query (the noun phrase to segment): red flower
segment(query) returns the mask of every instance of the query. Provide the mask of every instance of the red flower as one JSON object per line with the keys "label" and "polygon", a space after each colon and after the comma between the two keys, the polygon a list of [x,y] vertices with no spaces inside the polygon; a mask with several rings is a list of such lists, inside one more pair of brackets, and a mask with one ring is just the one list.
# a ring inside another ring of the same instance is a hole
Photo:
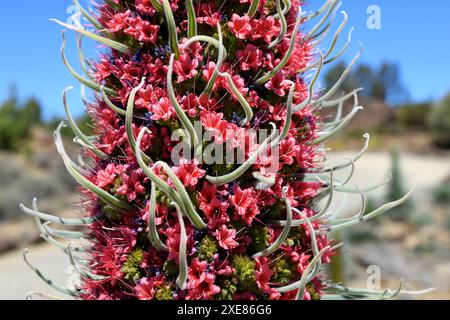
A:
{"label": "red flower", "polygon": [[105,170],[102,170],[97,173],[96,180],[96,185],[101,188],[105,188],[112,185],[117,177],[116,173],[116,169],[114,164],[109,164],[106,168]]}
{"label": "red flower", "polygon": [[141,182],[147,179],[143,173],[142,169],[138,169],[134,171],[129,175],[127,174],[122,174],[121,177],[123,181],[123,185],[116,190],[117,194],[119,194],[127,197],[128,201],[134,201],[138,195],[144,193],[145,189]]}
{"label": "red flower", "polygon": [[295,159],[299,153],[301,148],[300,147],[300,146],[296,144],[296,142],[295,138],[291,137],[289,137],[289,138],[281,142],[280,147],[280,158],[282,162],[286,164],[291,165],[293,164]]}
{"label": "red flower", "polygon": [[230,197],[230,201],[234,206],[238,214],[248,225],[252,224],[253,220],[259,213],[259,209],[256,203],[256,194],[254,190],[250,188],[251,189],[242,190],[238,185],[234,190],[234,195]]}
{"label": "red flower", "polygon": [[200,117],[202,125],[209,134],[211,138],[214,138],[214,142],[218,144],[222,144],[226,141],[227,131],[233,127],[233,126],[223,119],[223,114],[214,112],[202,111]]}
{"label": "red flower", "polygon": [[215,71],[216,67],[216,63],[211,61],[205,66],[202,72],[203,76],[203,80],[208,81],[210,80]]}
{"label": "red flower", "polygon": [[168,67],[159,57],[155,61],[151,62],[147,65],[147,73],[149,76],[149,81],[156,83],[154,84],[159,84],[160,82],[165,83],[167,77]]}
{"label": "red flower", "polygon": [[242,17],[236,14],[233,14],[231,20],[228,24],[229,28],[230,28],[231,32],[233,32],[237,38],[242,39],[246,39],[250,36],[252,31],[252,27],[250,23],[250,18],[247,14]]}
{"label": "red flower", "polygon": [[186,96],[184,96],[181,100],[181,106],[184,111],[189,115],[187,116],[193,117],[197,116],[198,109],[197,108],[198,103],[198,99],[196,95],[194,94],[190,94]]}
{"label": "red flower", "polygon": [[252,40],[262,39],[266,41],[267,43],[271,43],[275,37],[277,37],[280,33],[279,21],[272,16],[267,16],[269,17],[264,17],[257,21],[254,25],[254,29],[252,35]]}
{"label": "red flower", "polygon": [[204,23],[209,25],[212,27],[216,27],[218,22],[220,22],[220,14],[214,6],[214,4],[208,3],[201,3],[198,7],[197,21],[200,25]]}
{"label": "red flower", "polygon": [[306,253],[301,253],[298,259],[298,261],[293,261],[297,263],[297,266],[296,270],[301,274],[303,274],[308,266],[309,266],[309,261],[311,257],[310,256],[305,254]]}
{"label": "red flower", "polygon": [[95,79],[99,82],[101,82],[106,79],[113,73],[114,67],[110,61],[106,58],[105,57],[101,58],[99,62],[95,64]]}
{"label": "red flower", "polygon": [[222,225],[221,228],[216,231],[215,235],[218,242],[221,247],[226,250],[231,250],[235,248],[240,244],[234,240],[236,236],[236,230],[232,229],[231,230],[226,227],[226,225]]}
{"label": "red flower", "polygon": [[196,299],[209,299],[220,292],[220,287],[214,284],[216,278],[213,272],[208,272],[207,267],[208,267],[205,261],[200,262],[198,259],[194,259],[191,264],[189,271],[189,280],[188,284],[189,292],[187,298],[191,300]]}
{"label": "red flower", "polygon": [[[167,260],[177,260],[179,255],[179,251],[181,234],[181,228],[178,222],[172,227],[170,227],[163,231],[163,233],[167,238],[166,245],[169,249],[169,254]],[[188,236],[187,251],[189,255],[193,245],[193,241],[191,236],[192,228],[191,226],[186,226],[186,232]]]}
{"label": "red flower", "polygon": [[269,259],[265,257],[261,257],[256,259],[256,273],[255,271],[257,285],[264,293],[268,294],[271,300],[278,300],[281,295],[277,290],[269,285],[273,272],[270,268],[269,263]]}
{"label": "red flower", "polygon": [[229,206],[228,202],[223,201],[219,200],[216,187],[206,183],[203,187],[199,194],[200,205],[199,206],[200,210],[204,213],[208,220],[208,224],[209,228],[214,229],[217,225],[229,223],[230,219],[227,214],[227,210]]}
{"label": "red flower", "polygon": [[251,69],[258,69],[261,65],[262,63],[263,51],[261,50],[257,47],[252,44],[247,44],[244,50],[238,50],[236,54],[237,59],[241,60],[240,61],[240,66],[242,70],[247,71]]}
{"label": "red flower", "polygon": [[106,126],[103,128],[105,132],[102,138],[102,143],[101,147],[104,149],[107,154],[112,154],[117,147],[124,144],[127,141],[125,132],[125,128],[126,127],[122,126],[117,129],[114,127],[110,126]]}
{"label": "red flower", "polygon": [[139,281],[138,285],[135,286],[134,290],[136,295],[139,300],[153,300],[157,289],[164,285],[164,276],[162,275],[157,277],[149,279],[150,278],[143,278]]}
{"label": "red flower", "polygon": [[154,44],[157,40],[159,28],[159,26],[153,25],[150,22],[146,21],[142,21],[138,26],[137,28],[139,32],[137,39],[142,42],[146,42]]}
{"label": "red flower", "polygon": [[199,179],[204,177],[207,171],[198,168],[198,163],[194,162],[194,163],[189,161],[185,159],[182,159],[179,166],[173,168],[174,171],[183,184],[188,187],[195,187],[197,184]]}
{"label": "red flower", "polygon": [[199,65],[199,60],[196,58],[192,59],[190,55],[188,54],[182,54],[179,59],[174,62],[174,71],[178,76],[178,83],[180,83],[192,78],[196,76],[198,72],[197,73],[197,69]]}
{"label": "red flower", "polygon": [[176,112],[172,104],[169,99],[170,98],[164,97],[152,106],[152,110],[154,115],[153,114],[152,119],[157,121],[160,120],[167,121],[176,115]]}
{"label": "red flower", "polygon": [[139,90],[135,103],[136,108],[139,109],[146,109],[150,111],[151,107],[151,104],[154,102],[155,98],[157,102],[156,94],[155,90],[152,85],[148,84],[147,86]]}
{"label": "red flower", "polygon": [[[289,58],[288,66],[290,73],[295,74],[302,70],[302,69],[306,68],[311,59],[311,53],[310,55],[311,50],[309,41],[305,43],[297,43],[294,48],[293,52],[290,59]],[[286,47],[285,50],[289,49],[288,48],[289,44],[290,43],[286,42],[282,45]]]}
{"label": "red flower", "polygon": [[[248,93],[249,89],[245,87],[245,80],[237,74],[236,74],[232,76],[232,79],[234,84],[241,94],[245,95]],[[222,77],[220,79],[221,83],[222,81],[221,86],[227,89],[229,93],[233,95],[234,97],[234,93],[226,80]],[[237,100],[237,99],[235,96],[234,98]]]}
{"label": "red flower", "polygon": [[290,88],[292,84],[292,82],[288,80],[286,80],[286,74],[283,72],[278,72],[275,76],[270,79],[270,81],[266,83],[265,87],[270,90],[274,91],[277,95],[282,97],[286,95]]}
{"label": "red flower", "polygon": [[136,0],[136,8],[141,14],[150,15],[150,16],[154,14],[155,12],[155,10],[151,3],[151,0]]}
{"label": "red flower", "polygon": [[199,282],[201,281],[201,277],[206,270],[207,266],[207,262],[205,261],[200,261],[197,259],[193,259],[189,269],[189,282],[188,286],[191,288],[198,286]]}
{"label": "red flower", "polygon": [[106,23],[107,30],[113,33],[120,31],[127,27],[127,19],[131,13],[128,11],[124,13],[117,13],[112,16]]}
{"label": "red flower", "polygon": [[134,289],[137,296],[139,300],[153,300],[155,292],[153,281],[147,278],[142,278],[139,282],[139,283]]}

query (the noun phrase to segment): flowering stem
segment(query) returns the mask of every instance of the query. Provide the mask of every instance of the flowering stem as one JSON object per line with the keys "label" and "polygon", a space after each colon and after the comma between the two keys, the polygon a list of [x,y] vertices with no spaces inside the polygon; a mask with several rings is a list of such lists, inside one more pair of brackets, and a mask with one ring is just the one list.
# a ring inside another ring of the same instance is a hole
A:
{"label": "flowering stem", "polygon": [[196,15],[192,0],[186,0],[186,6],[188,14],[188,37],[191,38],[195,36],[197,36],[197,28]]}
{"label": "flowering stem", "polygon": [[308,98],[305,100],[299,105],[295,107],[293,112],[295,113],[300,111],[307,107],[311,102],[314,95],[314,88],[317,81],[318,80],[322,70],[324,64],[323,61],[323,56],[324,55],[320,54],[319,65],[318,63],[318,68],[314,76],[314,77],[309,86],[308,93]]}
{"label": "flowering stem", "polygon": [[76,168],[76,166],[68,156],[64,148],[61,137],[61,130],[65,125],[64,121],[58,127],[55,133],[55,143],[57,147],[58,151],[62,158],[67,170],[78,183],[87,189],[95,194],[101,199],[115,208],[120,210],[127,211],[134,209],[131,205],[116,198],[102,189],[97,186],[82,175],[80,173]]}
{"label": "flowering stem", "polygon": [[219,44],[218,60],[216,66],[216,67],[211,78],[208,82],[207,86],[202,94],[205,95],[209,95],[214,87],[217,78],[219,74],[224,61],[226,58],[227,54],[224,46],[223,45],[223,39],[222,30],[219,22],[217,25],[218,30]]}
{"label": "flowering stem", "polygon": [[156,220],[156,185],[153,181],[152,183],[151,190],[150,202],[149,215],[149,238],[152,244],[156,249],[165,251],[169,251],[168,247],[161,241],[157,230],[156,223],[155,218]]}
{"label": "flowering stem", "polygon": [[315,266],[320,260],[325,253],[330,250],[330,249],[329,245],[320,251],[318,255],[314,256],[314,257],[311,261],[308,266],[303,273],[301,280],[286,286],[280,287],[275,289],[279,292],[283,293],[291,291],[298,289],[304,288],[306,285],[311,272]]}
{"label": "flowering stem", "polygon": [[252,120],[253,116],[253,112],[251,107],[246,99],[239,90],[234,83],[233,79],[229,73],[219,73],[220,76],[224,77],[227,81],[227,82],[235,97],[236,97],[243,108],[246,116],[244,120],[242,121],[241,125],[244,126],[246,125]]}
{"label": "flowering stem", "polygon": [[24,204],[20,204],[20,208],[23,212],[27,214],[38,218],[42,220],[57,224],[68,226],[83,226],[91,224],[97,222],[103,218],[103,214],[95,217],[77,218],[64,218],[40,212],[35,209],[31,209],[27,208]]}
{"label": "flowering stem", "polygon": [[[334,190],[334,184],[333,175],[332,173],[331,178],[330,194],[327,202],[323,209],[318,213],[310,218],[303,218],[299,220],[293,220],[291,223],[292,227],[297,227],[301,226],[306,223],[311,222],[313,222],[322,219],[326,214],[331,205],[333,200]],[[271,221],[273,224],[281,226],[286,226],[288,223],[288,221],[284,221],[280,220],[282,221]],[[303,216],[304,214],[303,212],[293,207],[293,211]]]}
{"label": "flowering stem", "polygon": [[176,207],[177,215],[180,227],[180,234],[179,257],[179,275],[177,279],[177,284],[180,289],[185,291],[187,284],[188,273],[187,256],[187,237],[185,225],[181,209],[177,203],[171,203],[171,206]]}
{"label": "flowering stem", "polygon": [[269,49],[273,49],[275,47],[285,38],[287,31],[287,23],[286,18],[283,13],[282,11],[281,4],[281,0],[276,0],[277,8],[277,12],[280,20],[281,28],[279,36],[268,46]]}
{"label": "flowering stem", "polygon": [[78,58],[82,69],[83,73],[91,79],[92,79],[92,77],[89,73],[86,65],[86,61],[82,50],[82,38],[83,36],[77,33],[76,36],[76,42]]}
{"label": "flowering stem", "polygon": [[176,26],[175,21],[171,7],[168,0],[163,0],[163,6],[167,24],[168,25],[169,41],[172,53],[178,59],[180,55],[180,51],[178,41],[177,29]]}
{"label": "flowering stem", "polygon": [[182,109],[178,102],[178,100],[174,91],[172,82],[173,70],[175,56],[176,55],[172,54],[170,60],[167,77],[167,88],[169,93],[169,97],[174,108],[179,118],[183,125],[187,130],[191,141],[192,147],[197,148],[200,141],[198,137],[197,133],[191,121]]}
{"label": "flowering stem", "polygon": [[273,132],[271,136],[266,139],[256,152],[253,153],[248,160],[234,171],[226,175],[217,177],[207,176],[206,179],[211,183],[215,185],[224,185],[231,182],[236,180],[248,171],[251,167],[256,161],[259,156],[265,151],[268,146],[270,141],[274,140],[278,133],[277,132],[275,124],[271,123],[273,128]]}
{"label": "flowering stem", "polygon": [[315,103],[319,105],[322,101],[325,101],[332,97],[338,90],[342,85],[350,73],[350,72],[352,68],[360,57],[362,53],[363,49],[362,45],[361,48],[352,61],[343,73],[339,79],[331,89],[319,99],[315,102]]}
{"label": "flowering stem", "polygon": [[253,259],[255,259],[259,257],[266,257],[272,254],[277,251],[280,247],[285,242],[288,237],[291,230],[292,224],[292,207],[290,203],[290,201],[287,196],[288,188],[284,186],[283,191],[283,199],[285,202],[287,214],[287,218],[286,223],[282,232],[276,241],[268,248],[261,252],[257,253],[253,255]]}
{"label": "flowering stem", "polygon": [[[134,136],[133,127],[133,121],[134,107],[136,95],[143,87],[145,83],[145,76],[138,86],[132,90],[129,96],[127,107],[125,123],[128,141],[133,152],[135,151],[136,147],[136,141]],[[142,157],[146,163],[150,163],[151,159],[144,153],[142,151]]]}
{"label": "flowering stem", "polygon": [[310,274],[312,270],[314,275],[314,273],[317,273],[313,270],[313,268],[317,270],[318,268],[317,266],[322,263],[321,262],[322,257],[329,249],[330,251],[330,247],[326,247],[317,254],[315,256],[303,273],[301,279],[298,284],[299,289],[297,293],[296,300],[303,300],[304,295],[306,287],[309,281],[313,280]]}
{"label": "flowering stem", "polygon": [[390,210],[403,204],[410,199],[412,195],[416,188],[411,189],[405,196],[400,199],[386,204],[377,209],[370,213],[363,216],[363,217],[355,219],[351,221],[332,226],[330,230],[335,231],[343,230],[358,224],[375,218]]}
{"label": "flowering stem", "polygon": [[340,7],[340,4],[338,0],[333,0],[329,9],[322,19],[316,24],[306,36],[306,38],[310,38],[314,37],[314,35],[323,25],[328,19],[330,15],[331,15],[333,11],[339,4]]}
{"label": "flowering stem", "polygon": [[177,176],[173,171],[165,162],[160,161],[156,162],[153,168],[159,167],[163,168],[166,173],[169,177],[176,188],[180,196],[182,201],[181,206],[186,210],[186,214],[194,226],[198,229],[206,229],[207,225],[203,221],[196,211],[194,207],[184,186]]}
{"label": "flowering stem", "polygon": [[162,5],[160,0],[150,0],[150,1],[152,5],[156,10],[158,12],[162,14],[163,12],[164,14],[164,10],[163,5]]}
{"label": "flowering stem", "polygon": [[67,101],[67,93],[68,91],[73,89],[73,87],[69,87],[64,90],[63,95],[63,103],[69,124],[72,130],[79,139],[96,155],[100,158],[105,160],[108,156],[96,147],[89,139],[79,128],[76,123],[71,114],[69,108]]}
{"label": "flowering stem", "polygon": [[129,53],[129,48],[125,45],[116,41],[106,38],[85,30],[69,24],[65,23],[62,22],[56,19],[50,19],[50,21],[54,22],[62,26],[71,30],[79,33],[98,42],[110,47],[120,52],[125,53]]}
{"label": "flowering stem", "polygon": [[78,8],[83,15],[95,28],[99,30],[103,30],[104,28],[102,24],[96,19],[91,15],[90,15],[88,11],[81,6],[78,0],[74,0],[74,3]]}
{"label": "flowering stem", "polygon": [[260,0],[252,0],[251,3],[250,7],[247,13],[247,15],[251,18],[253,18],[257,12],[259,7]]}
{"label": "flowering stem", "polygon": [[223,39],[222,30],[220,24],[217,24],[219,40],[213,38],[208,36],[201,36],[203,35],[192,37],[185,43],[185,47],[188,48],[195,42],[200,41],[205,42],[215,47],[219,50],[218,59],[214,72],[209,81],[205,89],[201,95],[209,95],[214,87],[216,80],[218,76],[223,63],[227,56],[227,52],[223,44]]}
{"label": "flowering stem", "polygon": [[65,287],[51,280],[47,277],[42,274],[40,270],[33,266],[29,261],[27,256],[28,256],[29,251],[30,250],[26,249],[23,252],[23,258],[25,262],[31,270],[33,270],[38,276],[40,278],[46,283],[53,288],[63,294],[70,296],[75,297],[79,296],[79,293],[68,289]]}
{"label": "flowering stem", "polygon": [[[292,6],[291,0],[283,0],[283,2],[285,6],[285,7],[282,12],[282,15],[285,15],[291,10]],[[278,19],[280,15],[279,13],[278,13],[273,16],[276,19]]]}
{"label": "flowering stem", "polygon": [[330,139],[335,136],[343,130],[351,121],[358,112],[364,109],[363,107],[357,107],[352,110],[350,114],[346,116],[339,125],[338,125],[332,130],[321,137],[317,139],[312,142],[313,145],[317,145],[322,143]]}
{"label": "flowering stem", "polygon": [[256,81],[257,82],[255,83],[260,85],[266,83],[280,71],[285,67],[291,58],[292,53],[294,49],[297,38],[297,35],[299,31],[299,28],[302,17],[300,13],[299,13],[292,33],[291,38],[290,44],[288,49],[282,60],[280,62],[274,69],[267,73]]}
{"label": "flowering stem", "polygon": [[[68,62],[68,61],[65,54],[65,50],[66,40],[65,33],[66,32],[62,31],[62,39],[61,56],[64,64],[72,75],[82,84],[98,92],[100,91],[100,85],[90,80],[88,80],[83,77],[76,72]],[[105,92],[106,92],[110,95],[116,95],[116,93],[113,89],[105,88]]]}
{"label": "flowering stem", "polygon": [[[185,210],[188,217],[197,229],[205,229],[207,226],[195,210],[187,192],[179,179],[168,165],[164,162],[160,161],[154,164],[154,165],[151,169],[147,167],[140,153],[138,153],[143,136],[148,129],[143,127],[139,135],[136,146],[136,156],[138,163],[144,172],[152,181],[158,185],[158,187],[166,193],[172,201],[176,203]],[[162,167],[176,187],[176,191],[172,188],[164,181],[156,175],[153,170],[158,167]]]}
{"label": "flowering stem", "polygon": [[105,88],[102,84],[100,87],[100,92],[103,100],[106,104],[109,107],[114,111],[120,115],[122,116],[126,116],[127,114],[128,113],[124,110],[119,108],[111,102],[105,91]]}
{"label": "flowering stem", "polygon": [[136,144],[136,148],[135,153],[137,161],[140,167],[149,179],[153,182],[173,201],[178,203],[182,203],[181,197],[169,185],[155,174],[152,169],[150,169],[143,159],[141,150],[140,145],[141,145],[144,134],[149,132],[148,128],[142,128],[138,137]]}
{"label": "flowering stem", "polygon": [[322,14],[330,5],[334,0],[327,0],[322,7],[313,13],[305,17],[305,21],[308,21],[315,18],[316,17]]}

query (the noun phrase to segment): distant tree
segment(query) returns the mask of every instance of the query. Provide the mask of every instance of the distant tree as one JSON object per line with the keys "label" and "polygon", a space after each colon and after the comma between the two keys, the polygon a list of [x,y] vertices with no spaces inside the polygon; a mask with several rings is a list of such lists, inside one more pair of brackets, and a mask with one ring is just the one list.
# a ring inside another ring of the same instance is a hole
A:
{"label": "distant tree", "polygon": [[[363,87],[364,91],[360,93],[361,96],[371,100],[381,101],[394,104],[398,104],[406,100],[408,95],[406,90],[401,81],[399,65],[393,63],[383,62],[379,68],[375,68],[367,64],[360,64],[353,70],[344,82],[341,88],[342,91],[349,91],[353,88],[358,87]],[[331,67],[325,76],[325,84],[327,88],[331,88],[338,80],[341,76],[345,69],[345,63],[340,62],[332,68]]]}
{"label": "distant tree", "polygon": [[394,63],[383,62],[377,72],[372,89],[372,96],[379,99],[387,102],[394,105],[398,105],[407,102],[409,94],[401,79],[401,73],[399,65]]}
{"label": "distant tree", "polygon": [[[357,66],[355,70],[351,73],[349,78],[349,82],[353,84],[353,87],[363,87],[365,91],[361,92],[361,96],[372,99],[376,97],[373,96],[374,87],[376,84],[376,77],[375,72],[370,65],[360,64],[362,65]],[[384,97],[380,100],[384,101]]]}
{"label": "distant tree", "polygon": [[42,122],[42,112],[40,103],[34,98],[30,98],[24,103],[23,108],[24,118],[29,118],[25,120],[30,123],[41,124]]}
{"label": "distant tree", "polygon": [[31,133],[31,129],[37,124],[41,123],[41,108],[39,102],[33,98],[28,99],[23,105],[20,104],[15,87],[12,87],[10,91],[10,97],[0,105],[0,149],[12,151],[18,150],[22,147],[23,143],[27,141]]}
{"label": "distant tree", "polygon": [[432,110],[432,102],[424,102],[426,103],[412,104],[408,104],[401,106],[396,109],[396,122],[403,128],[409,129],[413,129],[428,130],[428,124],[427,120],[429,115]]}
{"label": "distant tree", "polygon": [[[338,63],[333,67],[329,69],[324,78],[326,88],[330,88],[334,86],[334,85],[339,79],[346,68],[346,64],[342,61]],[[341,88],[344,92],[345,91],[351,88],[350,87],[347,79],[344,83]]]}

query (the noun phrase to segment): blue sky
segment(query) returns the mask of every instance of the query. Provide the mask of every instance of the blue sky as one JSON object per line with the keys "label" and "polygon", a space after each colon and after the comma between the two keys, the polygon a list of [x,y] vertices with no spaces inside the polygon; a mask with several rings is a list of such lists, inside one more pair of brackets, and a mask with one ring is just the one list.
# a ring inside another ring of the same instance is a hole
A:
{"label": "blue sky", "polygon": [[[409,90],[414,101],[420,101],[439,98],[450,91],[450,20],[447,16],[450,12],[450,1],[434,0],[423,1],[413,0],[343,0],[342,8],[348,12],[350,19],[349,26],[355,26],[353,38],[354,43],[344,58],[349,61],[358,50],[358,41],[363,42],[365,49],[362,61],[377,65],[384,61],[398,62],[401,67],[403,81]],[[2,49],[0,53],[0,100],[6,99],[11,84],[16,84],[21,97],[33,96],[39,99],[43,106],[46,119],[63,115],[60,95],[65,86],[77,84],[75,80],[68,74],[60,59],[61,29],[58,25],[49,22],[48,18],[57,18],[65,21],[71,0],[47,0],[31,1],[22,2],[4,1],[0,15],[0,30],[2,30]],[[366,11],[369,5],[377,5],[381,8],[382,30],[369,30],[366,25],[368,15]],[[75,91],[70,100],[75,114],[79,114],[84,110]],[[73,65],[77,62],[71,42],[67,52]],[[316,7],[325,0],[311,0],[311,7]],[[90,45],[87,49],[95,54],[95,47]]]}

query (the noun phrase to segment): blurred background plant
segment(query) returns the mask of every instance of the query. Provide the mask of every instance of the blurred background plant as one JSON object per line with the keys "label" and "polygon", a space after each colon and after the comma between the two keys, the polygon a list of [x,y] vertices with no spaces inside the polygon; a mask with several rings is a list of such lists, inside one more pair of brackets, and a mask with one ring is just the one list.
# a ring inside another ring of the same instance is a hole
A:
{"label": "blurred background plant", "polygon": [[439,147],[446,148],[450,148],[450,94],[448,94],[432,111],[429,116],[428,120],[428,124],[432,132],[435,144]]}
{"label": "blurred background plant", "polygon": [[0,105],[0,149],[11,151],[19,151],[24,143],[30,136],[32,128],[41,124],[41,108],[38,101],[36,99],[32,98],[27,99],[24,103],[21,103],[17,95],[17,90],[15,86],[11,86],[10,93],[10,97]]}

